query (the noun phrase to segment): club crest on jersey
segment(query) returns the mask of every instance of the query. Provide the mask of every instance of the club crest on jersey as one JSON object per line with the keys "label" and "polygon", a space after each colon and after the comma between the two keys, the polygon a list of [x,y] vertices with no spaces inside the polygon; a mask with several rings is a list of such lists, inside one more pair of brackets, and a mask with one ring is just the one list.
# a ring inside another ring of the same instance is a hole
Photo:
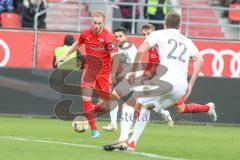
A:
{"label": "club crest on jersey", "polygon": [[114,43],[111,43],[107,45],[107,49],[108,51],[112,51],[117,49],[117,43],[113,42]]}
{"label": "club crest on jersey", "polygon": [[102,44],[104,43],[104,39],[98,39],[99,43]]}

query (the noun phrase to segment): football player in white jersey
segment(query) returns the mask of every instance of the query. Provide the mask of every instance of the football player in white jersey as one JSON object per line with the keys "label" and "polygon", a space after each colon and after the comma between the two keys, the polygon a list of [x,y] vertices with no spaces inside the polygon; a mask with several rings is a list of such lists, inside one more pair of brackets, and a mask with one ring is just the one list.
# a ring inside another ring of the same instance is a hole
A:
{"label": "football player in white jersey", "polygon": [[[139,121],[136,122],[133,135],[128,141],[124,140],[116,145],[121,149],[125,149],[134,150],[136,144],[148,121],[150,117],[150,112],[149,108],[153,108],[156,112],[160,109],[164,109],[174,104],[182,97],[186,100],[190,95],[193,87],[195,83],[203,63],[203,59],[198,50],[191,40],[186,37],[180,33],[180,24],[181,18],[178,14],[174,12],[170,12],[165,18],[164,30],[159,30],[154,32],[149,35],[139,48],[131,71],[129,74],[129,83],[133,84],[136,76],[136,71],[142,55],[150,48],[156,45],[158,46],[158,52],[160,56],[161,61],[160,62],[162,68],[166,68],[166,73],[162,75],[159,79],[161,82],[161,88],[165,88],[165,93],[163,90],[161,95],[149,96],[137,98],[137,103],[138,103],[145,107],[145,108],[140,111]],[[195,64],[194,70],[190,80],[188,84],[187,78],[188,68],[188,64],[190,57]],[[214,105],[209,105],[209,114],[214,115],[216,114]],[[105,148],[106,150],[110,150],[114,149],[113,145],[106,145]]]}
{"label": "football player in white jersey", "polygon": [[[129,67],[128,65],[132,64],[136,55],[137,51],[137,49],[135,45],[127,39],[127,30],[123,27],[117,27],[114,31],[115,36],[118,42],[119,50],[119,59],[121,66],[121,70],[118,71],[121,72],[128,67]],[[103,130],[108,131],[116,131],[117,129],[117,117],[119,106],[119,101],[117,102],[111,102],[116,104],[111,104],[113,105],[117,105],[111,110],[110,115],[111,123],[110,123],[106,126],[103,127]],[[124,73],[118,73],[123,75],[117,75],[118,82],[119,81],[125,77],[122,76],[125,76]],[[133,109],[130,109],[132,114],[133,111],[134,113]],[[129,92],[127,89],[125,92]],[[126,105],[125,103],[122,105]],[[122,89],[121,92],[123,92]]]}
{"label": "football player in white jersey", "polygon": [[[133,82],[135,78],[135,73],[136,67],[139,62],[141,55],[148,49],[155,45],[159,46],[158,47],[158,51],[161,60],[160,64],[166,67],[167,71],[164,75],[160,77],[160,80],[166,82],[166,85],[171,85],[171,90],[165,93],[160,96],[144,98],[138,98],[137,102],[146,107],[154,107],[155,112],[160,109],[164,109],[178,102],[181,97],[187,99],[190,95],[193,87],[199,74],[201,68],[203,64],[203,59],[198,50],[192,41],[180,33],[180,24],[181,18],[178,14],[174,12],[170,12],[165,18],[164,30],[159,30],[151,33],[141,45],[138,50],[132,70],[129,77],[130,83],[134,83]],[[128,149],[133,150],[139,138],[145,127],[147,122],[143,122],[139,121],[139,124],[135,124],[136,127],[132,136],[128,142]],[[190,57],[194,63],[194,70],[190,79],[188,84],[187,78],[188,68],[188,64]],[[209,114],[216,117],[215,107],[213,103],[207,107],[209,107]],[[140,115],[140,120],[142,115],[150,117],[150,111],[146,109],[142,109]]]}
{"label": "football player in white jersey", "polygon": [[[119,55],[120,63],[123,68],[123,70],[133,63],[134,63],[134,59],[136,55],[137,51],[137,49],[134,44],[129,41],[128,41],[126,33],[127,31],[125,28],[121,27],[117,27],[114,31],[115,36],[118,42],[119,50]],[[118,104],[114,103],[116,102],[111,102],[116,104],[115,105],[118,105],[110,111],[110,115],[111,123],[110,123],[106,126],[103,127],[103,130],[108,131],[116,131],[117,129],[117,117],[119,106],[120,104],[121,106],[121,102],[118,101]],[[161,110],[161,115],[166,122],[171,125],[170,127],[172,127],[172,125],[173,124],[172,119],[168,111]],[[126,88],[122,88],[126,90],[127,91],[123,91],[121,90],[122,93],[120,94],[125,94],[123,93],[128,92],[130,91]],[[132,129],[128,132],[131,133],[133,132],[133,129]],[[125,108],[126,105],[127,104],[123,104]],[[140,74],[143,73],[142,71]],[[124,72],[123,75],[121,76],[124,76]],[[171,121],[171,123],[168,122]]]}

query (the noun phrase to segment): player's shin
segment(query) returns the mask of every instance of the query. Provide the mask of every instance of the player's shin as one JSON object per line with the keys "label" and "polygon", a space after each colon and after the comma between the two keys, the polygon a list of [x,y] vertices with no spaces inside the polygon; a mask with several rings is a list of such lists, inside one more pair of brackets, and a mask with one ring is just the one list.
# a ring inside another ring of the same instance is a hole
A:
{"label": "player's shin", "polygon": [[134,148],[141,134],[142,134],[145,127],[148,122],[149,122],[150,118],[150,110],[143,108],[142,108],[140,112],[139,118],[137,120],[134,127],[134,131],[132,137],[130,139],[128,144],[129,144],[128,148],[131,150],[134,150]]}
{"label": "player's shin", "polygon": [[113,126],[117,126],[117,116],[119,107],[117,104],[116,107],[111,110],[110,113],[111,123]]}
{"label": "player's shin", "polygon": [[186,104],[184,108],[184,112],[182,113],[195,113],[208,112],[210,108],[208,105],[204,105],[193,103],[189,103],[191,104]]}
{"label": "player's shin", "polygon": [[185,100],[182,98],[181,97],[177,103],[175,103],[175,107],[177,108],[178,112],[183,113],[195,113],[208,112],[210,110],[210,106],[206,104],[207,105],[205,105],[194,103],[185,104]]}
{"label": "player's shin", "polygon": [[83,102],[83,106],[86,118],[88,119],[89,124],[91,128],[91,130],[97,130],[96,125],[95,118],[95,114],[92,103],[93,102],[89,101],[84,100]]}
{"label": "player's shin", "polygon": [[128,138],[128,134],[133,123],[134,119],[134,109],[133,107],[128,105],[125,102],[123,105],[121,119],[121,135],[120,133],[119,141],[126,141]]}

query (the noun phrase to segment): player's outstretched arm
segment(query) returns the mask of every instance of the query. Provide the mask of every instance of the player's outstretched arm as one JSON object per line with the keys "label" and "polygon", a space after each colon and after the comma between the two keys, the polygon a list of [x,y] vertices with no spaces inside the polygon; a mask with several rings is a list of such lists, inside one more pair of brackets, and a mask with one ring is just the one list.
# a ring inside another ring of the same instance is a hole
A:
{"label": "player's outstretched arm", "polygon": [[203,59],[202,55],[199,53],[195,54],[192,58],[192,59],[194,62],[194,70],[192,74],[191,78],[188,85],[187,91],[184,97],[185,101],[190,95],[192,90],[192,88],[194,85],[200,72],[201,68],[203,65],[204,60]]}
{"label": "player's outstretched arm", "polygon": [[112,65],[112,69],[111,74],[112,82],[113,84],[117,83],[115,77],[118,69],[119,63],[119,59],[118,52],[110,54],[112,55],[112,62],[113,60]]}
{"label": "player's outstretched arm", "polygon": [[59,63],[64,61],[66,57],[70,54],[74,52],[78,49],[79,45],[79,41],[78,40],[74,42],[68,51],[64,54],[56,61],[56,63],[57,67]]}

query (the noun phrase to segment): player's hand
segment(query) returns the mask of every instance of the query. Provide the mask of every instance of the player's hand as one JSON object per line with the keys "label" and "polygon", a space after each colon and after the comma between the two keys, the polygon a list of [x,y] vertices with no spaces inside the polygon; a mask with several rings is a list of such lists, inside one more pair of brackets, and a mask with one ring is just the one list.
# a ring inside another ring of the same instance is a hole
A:
{"label": "player's hand", "polygon": [[115,74],[111,74],[111,82],[114,86],[115,85],[117,84],[116,75]]}
{"label": "player's hand", "polygon": [[193,85],[189,84],[187,88],[187,90],[184,96],[183,95],[184,100],[187,100],[190,95],[191,94]]}
{"label": "player's hand", "polygon": [[116,81],[119,82],[123,80],[124,78],[124,74],[123,74],[119,73],[121,74],[116,75]]}
{"label": "player's hand", "polygon": [[64,62],[64,61],[66,58],[66,56],[64,55],[60,57],[56,60],[55,65],[58,66],[63,62]]}
{"label": "player's hand", "polygon": [[150,74],[152,73],[148,71],[144,74],[143,75],[141,79],[141,82],[143,85],[144,81],[148,80],[148,81],[152,79],[154,76],[155,75]]}
{"label": "player's hand", "polygon": [[136,77],[135,72],[129,72],[128,75],[128,79],[127,77],[129,84],[133,84],[135,79],[135,75]]}

